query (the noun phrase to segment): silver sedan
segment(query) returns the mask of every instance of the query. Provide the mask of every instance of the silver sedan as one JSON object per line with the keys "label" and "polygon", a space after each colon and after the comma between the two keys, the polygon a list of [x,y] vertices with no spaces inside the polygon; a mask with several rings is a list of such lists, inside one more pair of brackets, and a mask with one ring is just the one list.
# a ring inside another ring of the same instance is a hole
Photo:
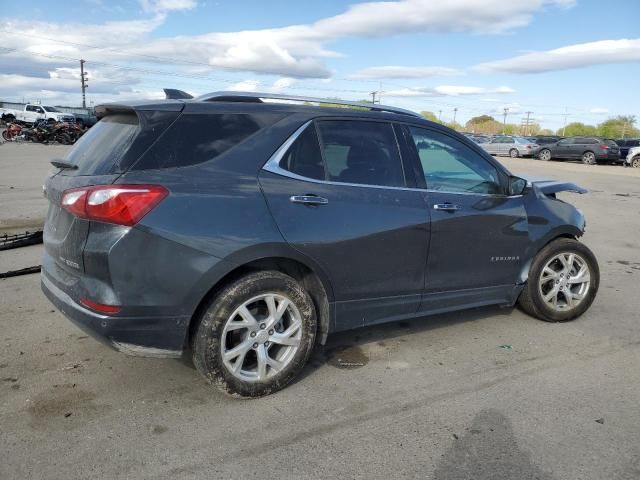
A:
{"label": "silver sedan", "polygon": [[514,136],[497,136],[492,138],[489,142],[481,144],[482,149],[483,148],[489,153],[497,156],[501,155],[515,158],[523,156],[532,156],[537,149],[538,145],[524,137]]}

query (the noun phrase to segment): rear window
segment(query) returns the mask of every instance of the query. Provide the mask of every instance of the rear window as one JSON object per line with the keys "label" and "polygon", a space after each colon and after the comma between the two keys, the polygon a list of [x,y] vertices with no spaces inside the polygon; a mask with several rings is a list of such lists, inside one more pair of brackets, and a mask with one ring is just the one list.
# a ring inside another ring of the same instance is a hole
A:
{"label": "rear window", "polygon": [[65,160],[79,168],[75,170],[68,169],[63,171],[62,175],[99,175],[121,173],[127,170],[133,162],[139,158],[177,116],[178,112],[145,111],[141,112],[109,115],[103,118],[83,135],[66,156]]}
{"label": "rear window", "polygon": [[213,114],[183,114],[164,134],[143,157],[132,168],[136,170],[180,167],[197,164],[216,158],[233,147],[241,143],[260,130],[275,123],[282,118],[283,114],[265,113],[250,114],[222,113]]}
{"label": "rear window", "polygon": [[114,166],[119,163],[132,144],[140,130],[138,119],[134,113],[125,115],[114,115],[106,117],[85,133],[66,156],[65,160],[78,167],[77,174],[82,175],[95,175],[112,173]]}

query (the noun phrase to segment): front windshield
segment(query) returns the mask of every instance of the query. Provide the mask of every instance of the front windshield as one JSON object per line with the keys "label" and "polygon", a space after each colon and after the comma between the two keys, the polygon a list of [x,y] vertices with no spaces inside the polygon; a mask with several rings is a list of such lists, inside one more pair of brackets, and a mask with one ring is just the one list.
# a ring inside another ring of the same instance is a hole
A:
{"label": "front windshield", "polygon": [[44,106],[44,109],[49,112],[57,112],[61,113],[57,108],[49,106]]}

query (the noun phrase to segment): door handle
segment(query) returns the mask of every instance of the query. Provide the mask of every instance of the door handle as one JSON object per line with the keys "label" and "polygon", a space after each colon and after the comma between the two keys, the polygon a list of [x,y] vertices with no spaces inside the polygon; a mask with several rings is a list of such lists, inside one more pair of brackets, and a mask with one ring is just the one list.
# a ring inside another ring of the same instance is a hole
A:
{"label": "door handle", "polygon": [[296,203],[308,205],[324,205],[328,204],[328,199],[314,195],[303,195],[295,196],[295,195],[290,197],[290,201],[293,203]]}
{"label": "door handle", "polygon": [[449,203],[444,203],[442,204],[434,204],[433,206],[434,210],[445,211],[453,212],[456,211],[461,210],[461,207],[457,205]]}

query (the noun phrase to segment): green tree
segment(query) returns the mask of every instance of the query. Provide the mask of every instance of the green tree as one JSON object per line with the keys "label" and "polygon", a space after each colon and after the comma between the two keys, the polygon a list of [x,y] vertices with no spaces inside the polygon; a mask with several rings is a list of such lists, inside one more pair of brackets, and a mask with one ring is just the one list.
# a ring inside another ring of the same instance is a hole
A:
{"label": "green tree", "polygon": [[597,133],[601,136],[614,139],[634,137],[640,136],[640,131],[635,126],[636,119],[635,116],[630,115],[628,116],[617,116],[606,120],[598,126]]}
{"label": "green tree", "polygon": [[443,124],[450,128],[455,130],[458,131],[464,131],[464,126],[460,124],[457,122],[444,122]]}
{"label": "green tree", "polygon": [[482,115],[480,116],[472,117],[465,125],[466,130],[474,133],[495,134],[502,133],[503,127],[502,123],[497,121],[492,117],[488,115]]}
{"label": "green tree", "polygon": [[496,120],[492,116],[486,115],[483,115],[479,116],[473,117],[466,123],[472,123],[476,124],[488,122],[495,122]]}
{"label": "green tree", "polygon": [[598,130],[595,126],[589,125],[579,122],[572,122],[561,128],[557,130],[557,135],[572,136],[583,136],[598,135]]}
{"label": "green tree", "polygon": [[436,116],[433,112],[429,111],[421,111],[420,114],[426,119],[435,122],[439,122]]}

